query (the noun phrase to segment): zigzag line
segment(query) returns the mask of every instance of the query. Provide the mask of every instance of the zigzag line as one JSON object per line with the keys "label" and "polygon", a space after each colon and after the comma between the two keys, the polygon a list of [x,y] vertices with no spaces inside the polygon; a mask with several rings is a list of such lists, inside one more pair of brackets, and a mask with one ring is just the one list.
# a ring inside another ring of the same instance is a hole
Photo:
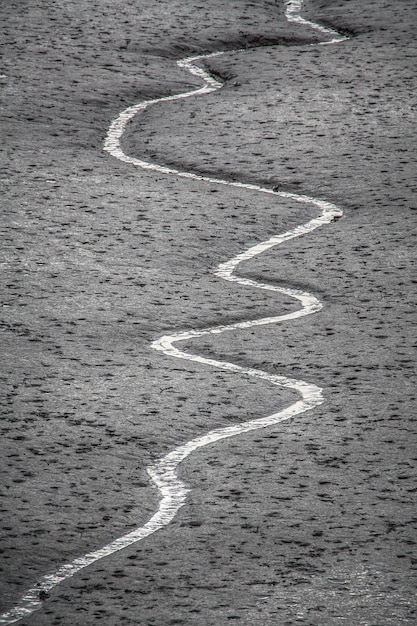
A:
{"label": "zigzag line", "polygon": [[[44,600],[50,590],[91,564],[139,541],[169,524],[186,501],[187,487],[178,477],[176,471],[179,464],[197,449],[223,439],[276,424],[320,405],[323,401],[321,388],[303,381],[270,374],[264,371],[190,354],[175,347],[176,343],[211,334],[219,334],[230,330],[279,323],[314,313],[321,309],[322,305],[317,298],[307,292],[275,286],[244,278],[234,274],[238,265],[284,242],[308,233],[342,216],[342,210],[332,203],[302,195],[279,191],[256,185],[224,180],[181,171],[145,161],[126,155],[121,148],[120,142],[128,122],[140,112],[156,103],[176,100],[209,93],[221,88],[222,84],[216,80],[204,69],[196,64],[200,61],[225,54],[227,50],[209,54],[193,56],[178,61],[177,65],[203,81],[203,87],[185,93],[154,99],[131,106],[122,112],[109,128],[103,148],[117,159],[140,168],[189,179],[240,188],[294,200],[298,203],[313,205],[320,210],[319,216],[287,232],[277,235],[252,247],[218,266],[214,273],[226,280],[291,296],[300,302],[301,308],[291,313],[198,330],[190,330],[161,337],[152,343],[153,348],[165,354],[267,381],[277,386],[295,390],[301,395],[301,399],[283,410],[268,416],[228,427],[215,429],[176,448],[146,470],[162,495],[158,510],[145,525],[119,538],[102,548],[75,559],[51,574],[43,576],[20,600],[16,606],[0,616],[0,626],[7,626],[17,622],[43,607]],[[301,18],[302,0],[289,0],[286,7],[286,17],[288,21],[308,26],[333,39],[312,45],[325,45],[348,39],[331,29]]]}

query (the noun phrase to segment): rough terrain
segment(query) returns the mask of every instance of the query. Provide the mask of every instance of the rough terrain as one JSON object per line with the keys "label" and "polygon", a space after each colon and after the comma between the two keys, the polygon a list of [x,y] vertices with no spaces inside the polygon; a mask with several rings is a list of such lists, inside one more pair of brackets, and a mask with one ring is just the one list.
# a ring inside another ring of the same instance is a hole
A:
{"label": "rough terrain", "polygon": [[226,83],[220,91],[197,99],[157,105],[132,122],[124,139],[124,151],[187,170],[269,185],[330,200],[344,208],[344,219],[259,257],[241,268],[244,275],[303,288],[316,294],[326,306],[321,313],[281,327],[269,327],[191,344],[194,351],[310,381],[325,388],[326,403],[282,426],[206,448],[184,464],[181,477],[193,487],[188,503],[168,528],[90,568],[52,592],[42,611],[21,622],[27,626],[217,624],[397,626],[416,623],[416,474],[415,281],[412,265],[415,246],[416,2],[372,1],[309,1],[305,16],[349,34],[351,39],[336,46],[309,46],[321,39],[308,28],[286,23],[282,2],[164,0],[57,2],[9,2],[1,8],[5,55],[2,72],[5,185],[3,196],[2,418],[1,609],[11,608],[28,586],[50,570],[146,522],[159,500],[144,468],[178,444],[215,427],[267,414],[293,401],[293,394],[228,374],[171,360],[151,350],[150,342],[162,333],[272,314],[295,305],[283,298],[228,285],[211,274],[212,268],[241,250],[307,219],[314,211],[251,194],[138,170],[103,153],[103,139],[112,120],[129,104],[199,86],[198,80],[176,67],[175,60],[189,53],[248,47],[210,61],[207,66]]}

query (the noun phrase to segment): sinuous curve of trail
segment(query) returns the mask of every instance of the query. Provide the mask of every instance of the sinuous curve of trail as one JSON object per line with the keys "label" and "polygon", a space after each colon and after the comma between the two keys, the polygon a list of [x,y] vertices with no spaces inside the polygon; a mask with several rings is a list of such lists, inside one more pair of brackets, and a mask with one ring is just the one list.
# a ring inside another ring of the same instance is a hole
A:
{"label": "sinuous curve of trail", "polygon": [[[276,375],[252,368],[247,368],[228,362],[202,357],[181,350],[175,344],[206,335],[213,335],[232,330],[279,323],[315,313],[323,307],[316,297],[304,291],[276,286],[241,277],[234,273],[238,265],[284,242],[308,233],[342,216],[342,210],[334,204],[304,195],[278,191],[257,185],[219,179],[181,171],[128,156],[123,152],[120,142],[128,122],[139,113],[156,103],[177,100],[209,93],[221,88],[222,84],[216,80],[196,63],[215,56],[226,54],[227,50],[185,58],[176,63],[203,81],[203,86],[188,92],[154,99],[134,105],[121,112],[109,128],[105,142],[104,149],[119,160],[140,168],[185,178],[234,187],[277,196],[316,207],[319,213],[317,217],[284,233],[276,235],[250,248],[218,266],[214,273],[223,279],[244,285],[281,293],[293,298],[299,302],[301,308],[287,314],[196,330],[190,330],[161,337],[152,343],[153,348],[169,356],[180,358],[239,374],[244,377],[253,377],[268,381],[272,384],[297,391],[302,398],[283,410],[268,416],[227,427],[215,429],[176,448],[146,470],[162,496],[158,510],[146,524],[104,546],[63,565],[53,573],[44,576],[23,596],[15,607],[0,616],[0,626],[6,626],[15,623],[42,608],[44,599],[50,590],[95,562],[137,542],[169,524],[179,510],[185,503],[189,490],[177,475],[178,465],[193,452],[199,448],[227,438],[276,424],[320,405],[323,401],[321,388],[303,381]],[[348,39],[333,30],[305,19],[301,16],[302,0],[290,0],[286,5],[286,20],[309,27],[331,39],[311,45],[325,45],[339,42]]]}

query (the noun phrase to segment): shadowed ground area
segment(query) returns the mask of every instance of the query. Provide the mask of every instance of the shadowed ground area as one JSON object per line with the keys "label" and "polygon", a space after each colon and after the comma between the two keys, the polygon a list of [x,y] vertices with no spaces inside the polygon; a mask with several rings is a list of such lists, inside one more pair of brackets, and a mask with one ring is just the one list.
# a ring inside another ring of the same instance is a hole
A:
{"label": "shadowed ground area", "polygon": [[311,291],[325,304],[321,313],[284,325],[195,340],[187,350],[321,385],[327,400],[322,406],[276,428],[249,434],[203,449],[182,465],[181,476],[193,489],[188,504],[165,530],[91,567],[53,591],[41,611],[21,623],[29,626],[115,624],[241,624],[326,626],[415,624],[416,526],[415,501],[415,278],[412,271],[415,238],[416,4],[385,2],[307,2],[304,16],[351,35],[349,41],[329,46],[312,45],[322,39],[307,26],[287,24],[283,2],[148,0],[115,2],[9,2],[1,8],[5,55],[2,70],[4,167],[2,273],[2,399],[1,610],[7,610],[43,574],[145,523],[156,509],[158,498],[144,468],[180,444],[213,428],[267,415],[295,401],[295,394],[264,383],[174,360],[150,350],[150,341],[165,333],[272,315],[297,308],[291,299],[225,283],[211,272],[218,264],[254,244],[311,219],[315,209],[249,192],[142,171],[109,156],[101,149],[109,125],[122,109],[139,101],[196,88],[201,83],[174,63],[179,57],[222,49],[244,48],[205,63],[225,83],[221,91],[180,102],[158,104],[131,122],[123,139],[125,153],[189,171],[272,186],[330,200],[345,209],[345,218],[239,266],[244,276]]}

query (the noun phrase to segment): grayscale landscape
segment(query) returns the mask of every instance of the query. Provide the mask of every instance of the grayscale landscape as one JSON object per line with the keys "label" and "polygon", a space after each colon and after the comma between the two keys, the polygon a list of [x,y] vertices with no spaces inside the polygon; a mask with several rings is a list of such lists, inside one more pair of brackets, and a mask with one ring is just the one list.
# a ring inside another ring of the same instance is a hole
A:
{"label": "grayscale landscape", "polygon": [[[1,4],[2,179],[1,440],[0,624],[30,626],[226,626],[412,626],[417,621],[416,400],[416,114],[417,1],[413,0],[310,0],[288,6],[281,0],[9,0]],[[199,440],[202,446],[176,461],[175,473],[185,497],[172,516],[146,535],[48,585],[46,577],[144,527],[162,511],[161,493],[148,471],[187,443]],[[224,279],[216,268],[258,245],[288,232],[297,235],[237,263],[232,277]],[[157,99],[128,118],[117,144],[124,161],[104,147],[116,138],[115,123],[130,106]],[[178,358],[154,347],[156,341],[191,331],[175,348],[198,358]],[[318,218],[321,205],[335,207],[333,216],[303,234],[296,229]],[[321,400],[287,417],[288,408],[300,404],[300,387]],[[322,306],[299,317],[294,290]],[[277,423],[245,431],[243,425],[275,414]],[[176,61],[196,56],[201,76],[179,66]],[[174,99],[207,84],[207,75],[220,85],[211,91]],[[229,429],[240,433],[208,442],[203,437]]]}

